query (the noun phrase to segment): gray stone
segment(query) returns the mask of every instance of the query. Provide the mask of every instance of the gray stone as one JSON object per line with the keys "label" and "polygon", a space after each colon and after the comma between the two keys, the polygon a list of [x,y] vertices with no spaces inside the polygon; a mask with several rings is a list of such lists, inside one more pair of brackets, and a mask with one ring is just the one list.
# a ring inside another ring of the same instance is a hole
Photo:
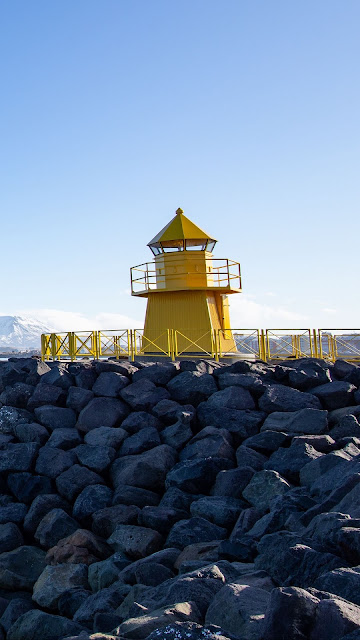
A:
{"label": "gray stone", "polygon": [[227,534],[227,530],[224,528],[216,525],[201,517],[194,517],[187,520],[181,520],[173,525],[165,544],[166,547],[175,547],[181,549],[191,544],[202,542],[209,542],[215,540],[221,540],[225,538]]}
{"label": "gray stone", "polygon": [[9,603],[0,619],[0,623],[2,628],[7,632],[20,616],[29,611],[34,609],[35,605],[30,601],[26,600],[22,598],[13,598]]}
{"label": "gray stone", "polygon": [[189,423],[185,423],[181,420],[178,420],[177,422],[165,428],[161,433],[161,440],[163,444],[166,444],[172,447],[177,451],[181,450],[188,441],[192,438],[193,434]]}
{"label": "gray stone", "polygon": [[243,439],[256,434],[258,432],[266,414],[260,411],[248,410],[241,410],[225,408],[217,408],[211,407],[207,402],[203,402],[198,406],[197,413],[198,420],[201,426],[212,426],[221,428],[225,428],[232,433],[236,443],[239,444]]}
{"label": "gray stone", "polygon": [[352,403],[353,397],[353,393],[356,387],[348,382],[342,381],[336,381],[329,384],[321,385],[316,387],[311,390],[311,393],[315,395],[321,401],[324,408],[330,411],[345,407]]}
{"label": "gray stone", "polygon": [[226,528],[233,527],[239,515],[241,509],[244,508],[244,502],[233,497],[213,496],[206,496],[191,503],[190,512],[192,516],[204,518],[217,525]]}
{"label": "gray stone", "polygon": [[94,484],[85,487],[76,499],[73,508],[73,516],[80,521],[87,521],[96,512],[110,506],[112,502],[113,493],[110,487]]}
{"label": "gray stone", "polygon": [[291,482],[296,483],[298,482],[301,469],[307,464],[313,461],[325,456],[321,453],[317,451],[310,444],[295,441],[289,448],[280,448],[272,454],[267,463],[264,464],[265,469],[275,470]]}
{"label": "gray stone", "polygon": [[113,505],[134,505],[140,508],[148,505],[155,506],[159,504],[160,500],[160,496],[156,493],[152,491],[137,487],[121,484],[119,484],[115,492],[113,500]]}
{"label": "gray stone", "polygon": [[28,443],[14,444],[13,443],[5,444],[1,447],[0,464],[0,472],[19,471],[29,471],[32,467],[39,449],[39,445],[33,441]]}
{"label": "gray stone", "polygon": [[174,363],[169,363],[166,362],[162,363],[155,363],[144,367],[133,374],[133,381],[134,383],[144,379],[148,380],[158,385],[166,385],[178,372],[178,365]]}
{"label": "gray stone", "polygon": [[220,409],[224,408],[240,410],[250,410],[255,409],[255,403],[249,391],[243,387],[231,386],[212,394],[208,400],[207,405],[214,408]]}
{"label": "gray stone", "polygon": [[139,515],[138,520],[139,524],[157,531],[162,535],[166,536],[173,525],[178,521],[188,517],[188,513],[184,511],[168,507],[159,507],[145,506]]}
{"label": "gray stone", "polygon": [[53,447],[59,449],[66,450],[71,449],[81,443],[82,439],[79,433],[76,429],[72,428],[60,428],[53,431],[47,443],[47,447]]}
{"label": "gray stone", "polygon": [[162,536],[157,532],[148,528],[131,525],[118,525],[107,541],[110,546],[116,551],[120,551],[125,553],[131,558],[137,559],[140,558],[145,557],[157,551],[161,548],[163,541]]}
{"label": "gray stone", "polygon": [[125,584],[123,590],[115,590],[108,588],[102,589],[97,593],[89,596],[81,605],[74,615],[74,621],[91,628],[93,625],[95,614],[115,611],[116,607],[119,606],[127,593],[129,589]]}
{"label": "gray stone", "polygon": [[73,533],[79,528],[79,524],[64,511],[61,509],[52,509],[43,517],[38,526],[34,535],[35,538],[42,547],[48,549],[56,545],[59,540]]}
{"label": "gray stone", "polygon": [[119,451],[119,456],[135,455],[151,449],[161,444],[159,433],[154,427],[145,427],[140,431],[128,437],[122,445]]}
{"label": "gray stone", "polygon": [[195,414],[195,410],[193,406],[189,404],[187,405],[183,405],[173,400],[162,400],[152,408],[152,414],[158,418],[160,421],[166,425],[171,425],[180,420],[186,423],[190,423],[193,419]]}
{"label": "gray stone", "polygon": [[305,588],[315,584],[318,576],[339,567],[344,564],[344,560],[330,553],[321,552],[308,546],[297,536],[286,531],[282,531],[263,536],[257,546],[259,554],[255,559],[255,567],[267,572],[276,584],[286,586],[297,586]]}
{"label": "gray stone", "polygon": [[116,451],[112,447],[106,446],[98,446],[86,444],[80,444],[74,451],[79,462],[81,464],[98,473],[101,473],[107,469],[116,457]]}
{"label": "gray stone", "polygon": [[21,546],[13,550],[0,554],[0,580],[1,588],[11,591],[31,591],[35,582],[46,566],[45,557],[45,552],[33,546]]}
{"label": "gray stone", "polygon": [[40,449],[37,459],[35,469],[36,473],[44,475],[49,477],[55,479],[64,471],[70,468],[76,460],[75,452],[71,451],[66,451],[49,446],[45,446]]}
{"label": "gray stone", "polygon": [[270,470],[265,470],[255,473],[247,486],[244,490],[242,495],[247,501],[259,511],[264,511],[268,509],[273,498],[279,495],[283,495],[290,490],[291,486],[278,472]]}
{"label": "gray stone", "polygon": [[101,372],[92,388],[92,390],[96,396],[115,397],[113,398],[119,397],[121,390],[130,384],[128,377],[116,372],[108,372]]}
{"label": "gray stone", "polygon": [[262,432],[268,430],[296,434],[312,434],[317,435],[325,433],[328,429],[327,416],[327,412],[316,409],[306,408],[297,411],[281,412],[275,411],[267,417],[261,429]]}
{"label": "gray stone", "polygon": [[218,376],[218,385],[221,390],[231,386],[239,386],[251,392],[255,397],[259,397],[266,389],[266,385],[260,376],[254,373],[248,373],[244,374],[238,373],[224,373]]}
{"label": "gray stone", "polygon": [[86,468],[79,465],[74,465],[59,475],[55,482],[60,495],[69,499],[70,500],[74,500],[77,495],[86,487],[89,485],[100,484],[104,484],[103,478],[96,473]]}
{"label": "gray stone", "polygon": [[[248,438],[243,442],[244,446],[251,448],[260,453],[267,456],[271,455],[275,451],[280,447],[284,446],[288,443],[290,438],[288,434],[278,431],[266,430],[262,432]],[[285,414],[279,414],[282,416]]]}
{"label": "gray stone", "polygon": [[195,435],[180,453],[179,457],[180,461],[210,457],[222,458],[226,458],[231,460],[235,460],[235,453],[232,446],[232,435],[225,429],[219,429],[214,427],[208,426]]}
{"label": "gray stone", "polygon": [[43,406],[53,406],[51,405],[62,407],[65,403],[66,395],[64,391],[60,387],[48,384],[38,384],[33,391],[32,395],[28,400],[27,407],[29,411],[33,411],[37,408]]}
{"label": "gray stone", "polygon": [[264,465],[267,460],[266,456],[265,456],[249,447],[242,445],[236,450],[236,456],[238,467],[244,468],[246,467],[250,467],[258,471],[262,470]]}
{"label": "gray stone", "polygon": [[135,572],[136,583],[148,586],[157,586],[170,579],[174,577],[174,572],[167,567],[159,563],[153,562],[148,562],[150,563],[140,565]]}
{"label": "gray stone", "polygon": [[27,407],[27,403],[32,394],[33,394],[34,388],[33,386],[22,382],[18,382],[11,386],[7,386],[0,396],[0,402],[4,405],[8,405],[14,407],[25,409]]}
{"label": "gray stone", "polygon": [[329,435],[337,441],[341,438],[346,437],[360,437],[360,427],[359,423],[357,419],[354,415],[346,415],[338,422],[336,426],[332,428]]}
{"label": "gray stone", "polygon": [[46,384],[53,385],[59,387],[64,390],[68,390],[74,382],[74,378],[68,371],[66,367],[61,363],[53,363],[53,365],[48,372],[41,376],[40,381],[41,384]]}
{"label": "gray stone", "polygon": [[221,627],[224,631],[245,637],[249,640],[260,640],[262,637],[261,629],[263,622],[265,613],[270,597],[269,593],[263,589],[246,585],[232,584],[227,584],[216,594],[207,611],[205,619],[205,624],[215,624]]}
{"label": "gray stone", "polygon": [[94,446],[100,446],[111,447],[117,450],[121,445],[124,440],[128,435],[127,431],[120,427],[107,427],[103,426],[92,430],[85,435],[84,440],[86,444]]}
{"label": "gray stone", "polygon": [[24,521],[24,530],[30,534],[34,534],[40,522],[47,513],[53,509],[58,509],[69,510],[70,508],[69,504],[61,497],[55,494],[51,494],[47,495],[39,495],[33,501]]}
{"label": "gray stone", "polygon": [[0,524],[4,524],[10,522],[21,524],[23,522],[27,512],[27,506],[22,503],[10,503],[0,507]]}
{"label": "gray stone", "polygon": [[82,387],[71,386],[68,391],[66,403],[67,408],[72,409],[78,413],[94,398],[94,394],[92,390],[80,388]]}
{"label": "gray stone", "polygon": [[18,423],[14,428],[14,434],[17,439],[22,443],[33,442],[43,445],[49,438],[49,434],[45,427],[39,424],[35,423]]}
{"label": "gray stone", "polygon": [[123,421],[129,414],[129,410],[126,404],[121,399],[98,397],[90,401],[79,414],[78,425],[79,430],[86,433],[101,426],[113,427],[120,426]]}
{"label": "gray stone", "polygon": [[52,484],[49,477],[33,475],[27,472],[11,473],[7,479],[7,484],[10,490],[20,503],[30,504],[38,495],[49,494],[52,490]]}
{"label": "gray stone", "polygon": [[0,554],[9,551],[11,551],[24,544],[23,537],[21,532],[15,523],[8,522],[0,525]]}
{"label": "gray stone", "polygon": [[224,458],[211,458],[206,458],[191,460],[180,462],[171,468],[166,478],[166,488],[175,487],[183,491],[194,494],[203,493],[207,493],[211,488],[219,471],[233,467],[232,462]]}
{"label": "gray stone", "polygon": [[33,422],[33,415],[29,412],[23,409],[20,409],[9,406],[2,406],[0,409],[0,434],[14,434],[14,430],[17,424],[22,423],[28,423]]}
{"label": "gray stone", "polygon": [[71,428],[75,427],[76,421],[76,413],[71,409],[48,405],[44,405],[35,409],[35,414],[38,421],[44,426],[50,429],[51,431],[57,428]]}
{"label": "gray stone", "polygon": [[241,498],[243,490],[249,483],[255,472],[255,470],[251,467],[242,467],[240,468],[220,471],[216,477],[215,483],[212,489],[212,494],[215,496],[226,496],[234,498]]}
{"label": "gray stone", "polygon": [[102,508],[92,513],[92,521],[93,519],[92,529],[96,535],[106,538],[110,537],[118,524],[137,524],[138,515],[140,514],[140,508],[134,505],[126,505],[118,504],[118,505]]}
{"label": "gray stone", "polygon": [[84,588],[88,588],[87,573],[87,566],[82,564],[61,564],[54,566],[47,566],[41,574],[34,585],[33,592],[33,600],[39,605],[44,608],[56,611],[59,598],[73,587]]}
{"label": "gray stone", "polygon": [[214,393],[218,391],[216,383],[214,379],[211,375],[197,371],[184,371],[171,380],[167,385],[167,387],[170,392],[173,399],[183,404],[190,404],[196,407],[201,402],[205,400]]}
{"label": "gray stone", "polygon": [[61,640],[67,636],[76,634],[80,634],[82,630],[82,626],[63,617],[46,613],[38,610],[33,610],[20,616],[10,629],[7,636],[8,640]]}
{"label": "gray stone", "polygon": [[[301,410],[306,408],[321,409],[321,404],[317,397],[309,393],[299,391],[290,387],[286,387],[282,385],[271,385],[266,390],[259,400],[259,408],[267,413],[280,412],[292,412]],[[280,430],[286,431],[284,428]]]}
{"label": "gray stone", "polygon": [[115,630],[116,634],[129,639],[137,640],[146,639],[150,633],[171,623],[192,621],[195,622],[201,622],[202,617],[195,603],[193,602],[183,602],[169,605],[137,617],[133,617],[120,624]]}
{"label": "gray stone", "polygon": [[326,572],[322,572],[322,575],[317,576],[313,584],[318,589],[335,594],[360,606],[360,567],[355,567],[351,568],[338,566],[340,567]]}
{"label": "gray stone", "polygon": [[162,429],[163,425],[157,417],[145,411],[132,411],[122,424],[122,426],[127,432],[131,434],[136,433],[142,429],[148,427],[155,427],[158,431]]}
{"label": "gray stone", "polygon": [[347,637],[347,634],[355,630],[360,633],[360,608],[352,603],[341,599],[325,598],[318,605],[316,611],[315,622],[311,633],[310,640],[337,640],[340,638]]}
{"label": "gray stone", "polygon": [[145,378],[129,385],[121,391],[121,396],[134,411],[149,411],[160,401],[164,399],[168,399],[170,396],[169,392],[165,389],[161,387],[157,387],[153,382]]}
{"label": "gray stone", "polygon": [[[100,562],[96,562],[91,564],[88,569],[88,581],[93,592],[97,592],[109,586],[118,580],[119,574],[130,562],[123,553],[119,552],[114,554],[110,557]],[[129,586],[127,590],[131,590]]]}
{"label": "gray stone", "polygon": [[298,587],[281,587],[273,590],[270,596],[270,600],[266,612],[263,628],[263,640],[278,640],[281,638],[287,638],[295,640],[309,640],[311,629],[314,623],[316,610],[320,600],[305,590]]}
{"label": "gray stone", "polygon": [[113,483],[116,489],[120,485],[124,484],[157,491],[163,489],[167,473],[173,468],[176,458],[176,454],[174,450],[167,445],[161,445],[136,456],[125,456],[114,461],[111,467],[111,475]]}

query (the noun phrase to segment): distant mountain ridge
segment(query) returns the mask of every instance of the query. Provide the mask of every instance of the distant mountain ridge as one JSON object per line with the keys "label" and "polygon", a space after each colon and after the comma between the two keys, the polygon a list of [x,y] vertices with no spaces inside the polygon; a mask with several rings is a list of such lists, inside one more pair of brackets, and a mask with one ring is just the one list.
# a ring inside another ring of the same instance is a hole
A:
{"label": "distant mountain ridge", "polygon": [[0,316],[0,349],[9,349],[25,350],[40,349],[40,337],[42,333],[50,333],[49,328],[41,322],[33,318],[24,316]]}

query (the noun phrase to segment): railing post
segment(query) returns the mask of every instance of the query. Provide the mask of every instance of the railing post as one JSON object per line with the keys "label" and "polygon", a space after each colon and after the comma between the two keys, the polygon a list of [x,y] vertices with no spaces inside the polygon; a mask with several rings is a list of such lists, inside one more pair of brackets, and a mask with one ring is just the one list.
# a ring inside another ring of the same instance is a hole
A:
{"label": "railing post", "polygon": [[317,334],[315,329],[313,329],[313,349],[314,357],[317,358],[318,358],[318,349],[317,338]]}
{"label": "railing post", "polygon": [[270,354],[269,342],[269,338],[268,336],[263,329],[261,329],[260,344],[260,348],[259,350],[261,354],[261,359],[262,359],[266,362],[268,357]]}

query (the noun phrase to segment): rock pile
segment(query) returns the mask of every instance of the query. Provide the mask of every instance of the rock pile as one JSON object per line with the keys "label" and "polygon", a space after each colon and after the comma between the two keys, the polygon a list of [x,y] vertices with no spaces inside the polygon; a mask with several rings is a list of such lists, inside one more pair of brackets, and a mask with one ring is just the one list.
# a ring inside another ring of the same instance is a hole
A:
{"label": "rock pile", "polygon": [[270,365],[261,362],[221,365],[208,361],[169,363],[150,363],[106,361],[44,364],[36,359],[11,359],[0,366],[0,640],[90,640],[140,639],[277,640],[354,640],[360,638],[360,430],[360,367],[339,360],[333,365],[313,358]]}

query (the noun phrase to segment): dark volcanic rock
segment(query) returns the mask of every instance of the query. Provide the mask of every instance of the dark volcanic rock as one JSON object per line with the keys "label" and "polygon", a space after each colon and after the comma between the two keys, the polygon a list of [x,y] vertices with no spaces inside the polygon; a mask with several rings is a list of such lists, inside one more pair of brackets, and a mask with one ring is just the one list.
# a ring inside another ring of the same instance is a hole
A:
{"label": "dark volcanic rock", "polygon": [[145,378],[126,387],[121,391],[120,395],[131,407],[135,411],[149,411],[160,401],[164,399],[168,399],[170,396],[169,392],[164,388],[158,387],[152,382]]}
{"label": "dark volcanic rock", "polygon": [[173,399],[183,404],[190,404],[196,407],[201,402],[206,399],[218,390],[215,380],[211,375],[197,371],[184,371],[171,380],[167,385],[167,387]]}
{"label": "dark volcanic rock", "polygon": [[129,413],[129,410],[127,406],[121,399],[100,397],[91,400],[82,410],[79,415],[78,422],[78,426],[79,430],[86,433],[101,426],[114,427],[119,426]]}
{"label": "dark volcanic rock", "polygon": [[38,421],[44,426],[52,430],[59,428],[70,428],[75,427],[76,421],[76,415],[74,411],[70,409],[48,405],[44,405],[35,409],[35,414]]}
{"label": "dark volcanic rock", "polygon": [[174,450],[167,445],[161,445],[136,456],[125,456],[116,460],[112,465],[111,470],[111,475],[115,488],[122,484],[125,484],[146,489],[162,490],[164,484],[166,475],[174,465],[176,458],[176,454]]}
{"label": "dark volcanic rock", "polygon": [[276,411],[280,412],[297,411],[307,408],[320,409],[322,408],[319,400],[314,395],[294,389],[280,385],[273,385],[268,387],[264,394],[261,397],[259,401],[259,407],[267,413],[271,413]]}

